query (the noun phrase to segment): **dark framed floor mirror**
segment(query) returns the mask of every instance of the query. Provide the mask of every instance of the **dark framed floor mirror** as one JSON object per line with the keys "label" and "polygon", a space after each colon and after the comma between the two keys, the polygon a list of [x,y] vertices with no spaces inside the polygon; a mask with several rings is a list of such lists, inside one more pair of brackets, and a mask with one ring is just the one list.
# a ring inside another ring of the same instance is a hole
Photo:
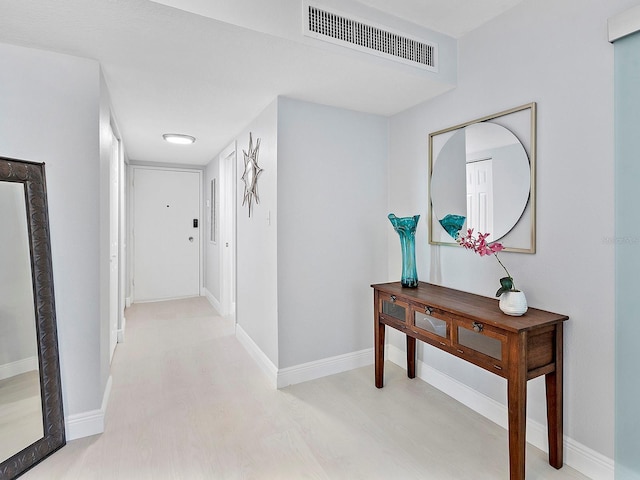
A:
{"label": "dark framed floor mirror", "polygon": [[57,335],[45,174],[44,164],[0,157],[0,426],[0,480],[16,478],[66,444]]}

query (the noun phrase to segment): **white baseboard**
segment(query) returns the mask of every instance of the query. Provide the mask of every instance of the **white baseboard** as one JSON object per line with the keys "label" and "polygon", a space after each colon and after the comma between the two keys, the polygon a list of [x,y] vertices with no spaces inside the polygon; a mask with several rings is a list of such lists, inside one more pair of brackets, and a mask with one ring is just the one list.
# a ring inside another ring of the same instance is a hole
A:
{"label": "white baseboard", "polygon": [[278,369],[243,329],[240,325],[236,325],[236,337],[267,376],[274,387],[279,389],[291,385],[369,365],[373,364],[373,348],[347,354],[340,355],[282,369]]}
{"label": "white baseboard", "polygon": [[66,439],[69,441],[77,439],[102,433],[104,432],[104,420],[112,385],[112,377],[110,376],[105,387],[102,404],[100,409],[67,416],[65,421],[66,435]]}
{"label": "white baseboard", "polygon": [[199,295],[193,295],[174,297],[161,298],[151,299],[135,299],[135,303],[138,304],[150,303],[167,302],[178,300],[181,300],[194,298],[198,298],[202,295],[197,294]]}
{"label": "white baseboard", "polygon": [[363,350],[359,351],[327,358],[290,367],[279,369],[277,375],[277,388],[281,388],[291,385],[327,376],[362,367],[372,364],[374,359],[373,348]]}
{"label": "white baseboard", "polygon": [[[508,413],[506,405],[497,402],[421,361],[417,359],[416,366],[416,376],[502,427],[507,429]],[[565,435],[564,440],[564,459],[566,464],[590,478],[601,480],[614,480],[614,461],[607,457],[579,443]],[[527,441],[544,452],[548,452],[547,426],[527,418]],[[406,352],[393,345],[387,345],[387,359],[406,369]]]}
{"label": "white baseboard", "polygon": [[37,355],[20,360],[1,365],[0,366],[0,380],[8,378],[38,369],[39,368]]}
{"label": "white baseboard", "polygon": [[219,300],[215,298],[215,296],[207,289],[203,287],[202,290],[202,295],[206,297],[209,302],[216,311],[220,313],[222,310],[221,311],[221,306]]}
{"label": "white baseboard", "polygon": [[236,324],[236,337],[244,347],[260,368],[267,376],[271,384],[277,389],[277,375],[278,371],[277,368],[239,324]]}
{"label": "white baseboard", "polygon": [[122,324],[120,329],[118,329],[117,334],[117,343],[124,343],[125,336],[126,322],[126,318],[123,314],[122,319]]}

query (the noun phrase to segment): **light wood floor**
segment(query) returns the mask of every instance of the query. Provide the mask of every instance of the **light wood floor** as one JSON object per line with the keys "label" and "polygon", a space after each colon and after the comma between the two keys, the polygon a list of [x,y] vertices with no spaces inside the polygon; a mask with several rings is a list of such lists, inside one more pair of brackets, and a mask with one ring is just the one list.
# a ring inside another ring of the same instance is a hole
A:
{"label": "light wood floor", "polygon": [[[375,389],[372,366],[276,390],[272,387],[233,335],[233,322],[217,316],[204,298],[136,305],[127,311],[127,334],[125,343],[118,345],[112,368],[113,386],[106,418],[106,430],[102,435],[76,440],[24,475],[24,479],[134,480],[145,479],[296,480],[300,479],[487,480],[508,479],[507,431],[417,379],[408,380],[404,370],[390,363],[386,365],[384,390]],[[567,466],[558,471],[549,466],[544,452],[530,446],[527,451],[527,480],[587,479]]]}
{"label": "light wood floor", "polygon": [[6,459],[36,441],[43,436],[42,411],[40,393],[40,386],[39,373],[37,369],[8,378],[0,380],[0,459]]}

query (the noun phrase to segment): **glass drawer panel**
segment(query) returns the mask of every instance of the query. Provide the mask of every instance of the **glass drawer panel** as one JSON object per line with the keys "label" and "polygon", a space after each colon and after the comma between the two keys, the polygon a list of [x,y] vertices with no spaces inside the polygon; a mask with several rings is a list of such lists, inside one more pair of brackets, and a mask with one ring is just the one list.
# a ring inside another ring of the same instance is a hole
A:
{"label": "glass drawer panel", "polygon": [[447,323],[444,321],[429,315],[416,311],[414,314],[414,319],[416,327],[442,337],[445,338],[447,337]]}
{"label": "glass drawer panel", "polygon": [[382,313],[397,319],[404,322],[406,317],[404,312],[406,312],[405,307],[389,301],[382,301]]}
{"label": "glass drawer panel", "polygon": [[468,347],[476,351],[500,360],[502,359],[502,342],[499,340],[459,326],[458,329],[458,342],[460,345]]}

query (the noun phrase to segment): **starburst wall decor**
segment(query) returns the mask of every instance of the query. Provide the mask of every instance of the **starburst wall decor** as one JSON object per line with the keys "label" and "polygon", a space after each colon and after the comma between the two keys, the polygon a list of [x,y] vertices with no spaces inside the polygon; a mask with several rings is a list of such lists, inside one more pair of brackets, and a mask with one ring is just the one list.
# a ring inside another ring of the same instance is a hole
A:
{"label": "starburst wall decor", "polygon": [[249,136],[249,144],[248,151],[243,150],[244,158],[244,172],[241,178],[245,184],[243,201],[242,205],[248,204],[248,212],[250,218],[252,212],[254,199],[257,205],[259,201],[257,185],[258,176],[262,173],[263,169],[258,166],[258,156],[260,143],[260,139],[256,140],[255,149],[253,146],[252,134],[250,131]]}

